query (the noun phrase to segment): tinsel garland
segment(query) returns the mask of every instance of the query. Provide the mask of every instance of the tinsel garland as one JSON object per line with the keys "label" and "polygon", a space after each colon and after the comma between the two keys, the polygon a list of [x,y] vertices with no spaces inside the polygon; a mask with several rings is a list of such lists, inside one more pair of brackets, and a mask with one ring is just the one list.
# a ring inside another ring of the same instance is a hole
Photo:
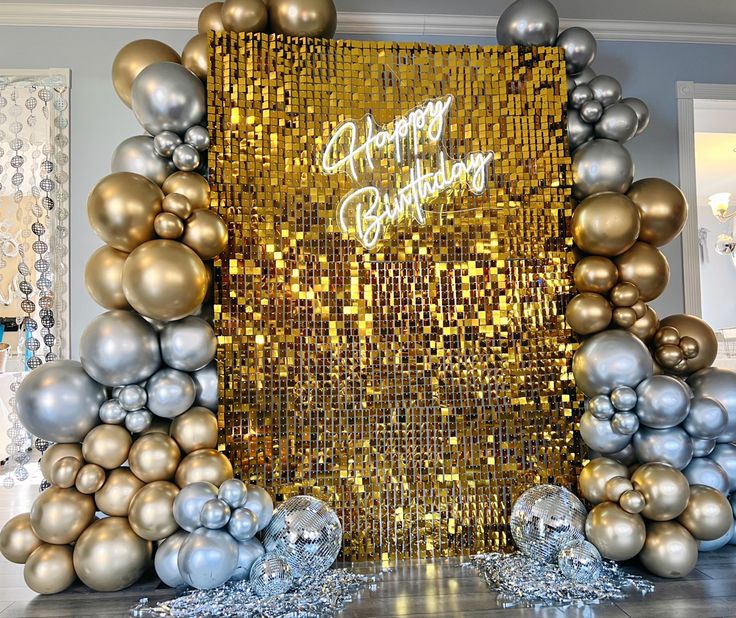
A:
{"label": "tinsel garland", "polygon": [[576,582],[565,577],[555,563],[540,563],[520,553],[507,554],[492,553],[473,556],[463,567],[474,567],[490,588],[499,592],[498,603],[504,607],[560,606],[571,605],[578,606],[626,598],[631,591],[645,594],[654,590],[654,585],[641,577],[629,574],[621,570],[615,562],[604,560],[598,578],[588,581]]}

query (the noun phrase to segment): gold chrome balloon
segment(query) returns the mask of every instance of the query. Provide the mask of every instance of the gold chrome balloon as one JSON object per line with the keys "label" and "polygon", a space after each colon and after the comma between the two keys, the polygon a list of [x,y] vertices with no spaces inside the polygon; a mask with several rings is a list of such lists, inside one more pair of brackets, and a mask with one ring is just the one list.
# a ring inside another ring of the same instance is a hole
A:
{"label": "gold chrome balloon", "polygon": [[628,476],[618,476],[609,479],[605,487],[606,497],[607,501],[618,502],[619,500],[625,492],[634,490],[631,482],[628,478]]}
{"label": "gold chrome balloon", "polygon": [[659,577],[672,578],[681,578],[689,574],[696,565],[698,557],[698,547],[697,543],[690,533],[682,525],[672,521],[652,522],[647,525],[646,542],[639,557],[643,565],[651,572]]}
{"label": "gold chrome balloon", "polygon": [[684,336],[680,339],[679,346],[683,352],[685,358],[689,360],[695,359],[698,355],[700,351],[700,346],[699,342],[692,337],[688,336]]}
{"label": "gold chrome balloon", "polygon": [[613,256],[622,254],[633,246],[639,234],[640,221],[638,211],[629,198],[619,193],[607,192],[592,195],[581,202],[574,211],[572,221],[572,234],[575,244],[584,252],[596,255]]}
{"label": "gold chrome balloon", "polygon": [[655,359],[661,366],[669,370],[674,370],[685,358],[681,348],[676,345],[667,344],[656,348],[655,353]]}
{"label": "gold chrome balloon", "polygon": [[679,346],[680,336],[679,330],[673,326],[660,325],[660,328],[655,335],[654,342],[656,346],[672,345]]}
{"label": "gold chrome balloon", "polygon": [[173,516],[173,503],[179,492],[179,488],[171,482],[165,481],[155,481],[146,485],[137,492],[131,501],[128,519],[133,530],[141,538],[151,541],[159,541],[171,535],[179,528]]}
{"label": "gold chrome balloon", "polygon": [[39,594],[57,594],[69,588],[76,581],[76,575],[73,563],[73,549],[68,545],[41,544],[29,557],[25,564],[23,573],[25,582],[30,589]]}
{"label": "gold chrome balloon", "polygon": [[635,490],[639,491],[644,498],[646,505],[641,514],[648,519],[658,521],[666,521],[676,518],[683,512],[687,505],[690,493],[689,483],[684,475],[678,470],[668,465],[661,463],[647,463],[640,466],[633,472],[631,479]]}
{"label": "gold chrome balloon", "polygon": [[645,543],[646,529],[643,519],[640,515],[626,512],[616,504],[609,502],[603,502],[592,509],[588,515],[585,526],[586,537],[599,551],[604,558],[618,561],[631,559],[640,552]]}
{"label": "gold chrome balloon", "polygon": [[616,266],[610,259],[600,256],[588,256],[581,259],[577,264],[574,271],[574,283],[579,292],[588,292],[602,294],[607,294],[616,284],[618,280],[618,271]]}
{"label": "gold chrome balloon", "polygon": [[655,246],[662,246],[674,240],[680,233],[684,227],[688,212],[688,206],[685,196],[679,188],[663,179],[650,178],[640,180],[632,184],[627,194],[639,210],[641,219],[640,240],[647,242]]}
{"label": "gold chrome balloon", "polygon": [[225,0],[222,7],[222,20],[225,30],[233,32],[261,32],[265,30],[268,24],[268,11],[263,0]]}
{"label": "gold chrome balloon", "polygon": [[157,40],[141,39],[127,44],[120,50],[113,61],[112,72],[113,85],[118,95],[127,106],[131,108],[131,93],[132,83],[142,70],[153,63],[162,62],[180,62],[179,54],[169,46]]}
{"label": "gold chrome balloon", "polygon": [[174,440],[164,433],[152,433],[142,436],[137,439],[130,450],[129,459],[130,468],[137,477],[146,483],[173,479],[181,457],[179,448]]}
{"label": "gold chrome balloon", "polygon": [[656,332],[659,326],[659,319],[656,313],[651,307],[647,306],[645,316],[639,319],[627,330],[646,343],[650,341]]}
{"label": "gold chrome balloon", "polygon": [[190,217],[193,211],[192,204],[186,196],[176,193],[171,193],[166,195],[162,203],[162,207],[163,211],[175,215],[180,219],[184,221]]}
{"label": "gold chrome balloon", "polygon": [[92,494],[100,490],[106,480],[106,471],[99,465],[90,463],[83,466],[79,471],[76,477],[75,486],[78,491],[84,494]]}
{"label": "gold chrome balloon", "polygon": [[151,542],[143,539],[134,533],[126,518],[120,517],[109,517],[97,521],[84,532],[74,547],[73,558],[75,571],[83,583],[94,590],[102,592],[114,592],[128,587],[137,581],[150,566],[153,548]]}
{"label": "gold chrome balloon", "polygon": [[291,36],[301,36],[321,38],[330,38],[334,35],[337,24],[337,14],[333,0],[269,0],[268,7],[271,31],[277,34],[283,34]]}
{"label": "gold chrome balloon", "polygon": [[107,309],[130,309],[122,289],[122,268],[128,254],[106,245],[94,252],[88,261],[85,270],[85,285],[92,298],[101,306]]}
{"label": "gold chrome balloon", "polygon": [[88,217],[91,225],[96,234],[112,247],[124,252],[130,252],[141,244],[155,237],[154,228],[155,217],[161,210],[161,203],[164,196],[159,187],[148,179],[140,175],[127,172],[118,172],[106,176],[92,189],[87,204]]}
{"label": "gold chrome balloon", "polygon": [[566,311],[566,319],[568,324],[573,331],[581,335],[589,335],[606,329],[609,325],[612,318],[612,309],[608,300],[599,294],[585,292],[577,295],[569,301]]}
{"label": "gold chrome balloon", "polygon": [[635,313],[637,320],[641,319],[646,315],[647,309],[647,304],[643,301],[639,300],[633,304],[631,308]]}
{"label": "gold chrome balloon", "polygon": [[216,449],[218,441],[218,422],[216,417],[209,409],[202,407],[195,407],[175,418],[171,424],[170,431],[171,436],[186,454],[200,449]]}
{"label": "gold chrome balloon", "polygon": [[639,300],[639,292],[635,285],[627,282],[617,284],[611,291],[609,298],[612,303],[618,307],[633,307]]}
{"label": "gold chrome balloon", "polygon": [[666,258],[659,250],[647,243],[637,241],[629,250],[614,259],[619,271],[619,280],[632,283],[638,287],[641,300],[647,302],[660,296],[668,284],[670,276],[670,269]]}
{"label": "gold chrome balloon", "polygon": [[161,212],[156,217],[154,221],[154,228],[156,233],[160,238],[174,240],[180,238],[184,232],[184,223],[179,217],[172,213],[168,212]]}
{"label": "gold chrome balloon", "polygon": [[169,436],[170,427],[171,423],[170,419],[165,419],[160,417],[154,416],[151,426],[146,430],[140,434],[141,436],[150,434],[155,433],[162,433]]}
{"label": "gold chrome balloon", "polygon": [[581,495],[594,505],[606,501],[606,486],[609,480],[618,477],[628,477],[628,470],[626,466],[612,459],[604,457],[599,457],[590,461],[582,470],[579,476],[578,481]]}
{"label": "gold chrome balloon", "polygon": [[31,507],[30,516],[31,525],[34,533],[44,542],[61,545],[75,542],[79,536],[94,520],[95,506],[91,496],[84,495],[72,488],[64,489],[52,486],[41,493],[36,499]]}
{"label": "gold chrome balloon", "polygon": [[209,279],[207,271],[202,261],[194,251],[180,242],[169,240],[153,240],[142,245],[132,252],[126,261],[123,272],[123,287],[126,297],[133,308],[146,317],[166,321],[177,320],[192,314],[205,298]]}
{"label": "gold chrome balloon", "polygon": [[684,526],[697,540],[707,541],[717,539],[726,534],[734,523],[733,514],[730,503],[724,495],[714,488],[701,485],[691,485],[690,490],[690,497],[687,506],[678,518],[678,522]]}
{"label": "gold chrome balloon", "polygon": [[210,187],[208,181],[202,175],[192,172],[187,172],[179,171],[169,176],[162,186],[163,192],[167,195],[175,193],[183,195],[190,201],[193,210],[208,208],[210,203]]}
{"label": "gold chrome balloon", "polygon": [[[686,358],[686,369],[682,373],[693,373],[712,365],[716,358],[718,350],[718,343],[713,329],[703,320],[694,316],[686,315],[673,315],[661,320],[660,327],[674,327],[678,332],[681,339],[679,345],[683,353],[683,358]],[[692,343],[687,341],[683,349],[682,340],[685,336],[697,343],[697,354],[692,357],[685,356],[685,348],[693,349]]]}
{"label": "gold chrome balloon", "polygon": [[218,486],[225,480],[233,478],[233,469],[229,460],[221,453],[213,449],[201,449],[188,454],[180,463],[175,476],[177,486],[182,487],[196,482],[205,481]]}
{"label": "gold chrome balloon", "polygon": [[[207,34],[197,34],[187,42],[182,52],[182,64],[193,73],[201,80],[206,82],[209,69],[209,43]],[[259,2],[262,0],[255,0]]]}
{"label": "gold chrome balloon", "polygon": [[111,471],[101,489],[96,492],[94,498],[98,509],[109,516],[117,516],[124,517],[128,515],[129,507],[131,501],[135,493],[144,486],[143,482],[135,476],[129,468],[119,468]]}
{"label": "gold chrome balloon", "polygon": [[635,312],[631,307],[616,307],[613,311],[613,322],[619,327],[627,329],[632,327],[638,319]]}
{"label": "gold chrome balloon", "polygon": [[15,516],[6,522],[0,531],[0,553],[10,562],[21,564],[25,563],[32,552],[37,548],[43,545],[43,541],[35,534],[31,526],[30,513],[24,513]]}
{"label": "gold chrome balloon", "polygon": [[106,424],[102,424],[94,428],[88,433],[83,442],[82,449],[84,458],[87,462],[96,464],[108,470],[117,468],[126,461],[132,442],[132,438],[130,434],[123,426]]}
{"label": "gold chrome balloon", "polygon": [[76,478],[78,473],[83,466],[83,462],[72,456],[68,456],[62,458],[55,463],[51,471],[51,483],[62,488],[69,488],[75,485]]}
{"label": "gold chrome balloon", "polygon": [[193,249],[202,260],[209,260],[219,255],[226,248],[228,240],[228,231],[226,223],[217,213],[207,209],[202,209],[194,211],[187,221],[185,230],[181,241]]}
{"label": "gold chrome balloon", "polygon": [[51,471],[55,463],[60,459],[64,457],[71,456],[83,461],[82,450],[82,445],[78,443],[57,443],[49,447],[43,454],[39,462],[39,466],[44,479],[51,482]]}
{"label": "gold chrome balloon", "polygon": [[225,30],[222,20],[222,10],[223,2],[214,2],[204,7],[200,13],[198,20],[198,32],[201,34],[205,34],[212,30],[217,32],[221,32]]}
{"label": "gold chrome balloon", "polygon": [[622,509],[631,514],[637,514],[641,513],[645,506],[644,496],[639,492],[635,490],[631,490],[623,493],[620,497],[618,501]]}

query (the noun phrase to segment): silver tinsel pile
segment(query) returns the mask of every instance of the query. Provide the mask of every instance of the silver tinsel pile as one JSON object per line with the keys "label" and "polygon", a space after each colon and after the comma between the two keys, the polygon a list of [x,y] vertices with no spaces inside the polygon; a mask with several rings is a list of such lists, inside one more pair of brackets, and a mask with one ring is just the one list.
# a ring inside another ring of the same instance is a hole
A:
{"label": "silver tinsel pile", "polygon": [[616,563],[604,559],[599,577],[589,581],[575,582],[565,577],[556,564],[540,563],[520,553],[509,554],[491,553],[472,557],[470,561],[462,566],[475,568],[491,589],[499,592],[498,601],[504,607],[521,606],[525,607],[561,605],[583,605],[625,598],[631,592],[645,594],[654,590],[654,584],[640,577],[622,572]]}
{"label": "silver tinsel pile", "polygon": [[354,596],[364,589],[375,590],[379,581],[388,570],[384,570],[374,575],[359,574],[346,569],[333,569],[315,577],[307,577],[301,580],[299,588],[288,593],[265,598],[258,597],[252,590],[249,581],[232,582],[211,590],[192,590],[172,600],[150,605],[147,598],[142,599],[129,613],[134,618],[201,618],[215,616],[227,618],[273,618],[290,616],[304,618],[329,618],[338,613],[354,600]]}

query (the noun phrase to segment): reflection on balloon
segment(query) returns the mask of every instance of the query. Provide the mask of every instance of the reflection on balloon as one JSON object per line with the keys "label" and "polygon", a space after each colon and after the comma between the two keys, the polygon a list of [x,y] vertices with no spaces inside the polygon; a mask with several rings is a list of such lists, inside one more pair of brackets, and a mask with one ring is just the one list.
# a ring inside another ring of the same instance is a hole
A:
{"label": "reflection on balloon", "polygon": [[191,374],[195,383],[196,391],[196,396],[195,405],[204,407],[211,410],[216,411],[219,403],[218,394],[218,375],[216,362],[214,360],[204,368]]}

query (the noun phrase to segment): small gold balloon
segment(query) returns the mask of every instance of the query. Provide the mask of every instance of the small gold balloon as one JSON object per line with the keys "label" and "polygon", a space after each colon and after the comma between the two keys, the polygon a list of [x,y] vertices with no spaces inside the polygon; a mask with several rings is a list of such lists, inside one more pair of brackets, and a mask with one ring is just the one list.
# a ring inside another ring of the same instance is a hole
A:
{"label": "small gold balloon", "polygon": [[182,64],[193,73],[201,80],[206,82],[209,69],[209,43],[207,34],[197,34],[186,44],[182,52]]}
{"label": "small gold balloon", "polygon": [[337,23],[337,13],[333,0],[269,0],[268,5],[271,31],[277,34],[322,38],[331,38],[335,34]]}
{"label": "small gold balloon", "polygon": [[60,459],[64,457],[71,456],[83,461],[82,450],[82,445],[78,443],[58,443],[49,447],[43,454],[39,462],[39,466],[44,479],[51,482],[51,471],[55,463]]}
{"label": "small gold balloon", "polygon": [[51,483],[62,488],[69,488],[75,485],[76,478],[84,462],[72,456],[68,456],[62,458],[55,463],[51,471]]}
{"label": "small gold balloon", "polygon": [[184,221],[190,217],[193,211],[192,204],[186,196],[176,193],[171,193],[166,195],[162,202],[162,207],[163,211],[175,215],[180,219]]}
{"label": "small gold balloon", "polygon": [[210,187],[208,181],[202,175],[192,172],[188,172],[178,171],[168,177],[162,186],[163,191],[166,195],[176,193],[185,196],[190,202],[191,206],[194,210],[208,208],[210,201]]}
{"label": "small gold balloon", "polygon": [[577,264],[574,271],[574,280],[575,286],[579,292],[587,292],[601,294],[607,294],[616,284],[618,280],[618,271],[616,266],[610,259],[600,256],[587,256],[580,260]]}
{"label": "small gold balloon", "polygon": [[7,521],[0,532],[0,553],[10,562],[21,564],[25,563],[28,558],[35,549],[43,545],[43,541],[35,534],[31,526],[30,513],[24,513],[15,516]]}
{"label": "small gold balloon", "polygon": [[654,342],[656,346],[673,345],[679,345],[680,337],[680,333],[675,327],[669,326],[661,326],[654,338]]}
{"label": "small gold balloon", "polygon": [[670,269],[666,258],[658,249],[646,243],[637,241],[629,250],[614,259],[619,271],[619,280],[632,283],[638,287],[641,300],[648,302],[660,296],[668,284],[670,276]]}
{"label": "small gold balloon", "polygon": [[46,595],[59,593],[70,587],[77,580],[73,562],[73,549],[68,545],[41,544],[29,557],[25,564],[23,573],[26,585],[36,593]]}
{"label": "small gold balloon", "polygon": [[159,187],[144,176],[128,172],[118,172],[106,176],[94,187],[88,199],[87,210],[89,221],[96,234],[112,247],[124,252],[130,252],[138,246],[155,237],[154,226],[155,217],[161,210],[161,203],[164,196]]}
{"label": "small gold balloon", "polygon": [[655,357],[658,363],[663,367],[667,369],[673,369],[681,363],[684,359],[684,354],[679,346],[666,344],[655,349]]}
{"label": "small gold balloon", "polygon": [[84,459],[89,463],[93,463],[109,470],[117,468],[126,461],[132,442],[132,438],[130,434],[123,426],[107,424],[102,424],[94,428],[88,433],[83,442],[82,449]]}
{"label": "small gold balloon", "polygon": [[644,498],[646,505],[641,514],[648,519],[658,521],[666,521],[676,518],[683,512],[687,505],[690,493],[689,483],[684,475],[678,470],[668,465],[660,463],[647,463],[638,467],[630,476],[635,490],[639,491]]}
{"label": "small gold balloon", "polygon": [[90,463],[83,466],[79,471],[76,477],[75,486],[77,490],[84,494],[92,494],[100,490],[104,484],[106,477],[106,471],[99,465]]}
{"label": "small gold balloon", "polygon": [[636,336],[644,342],[647,343],[652,339],[659,326],[659,319],[654,309],[653,309],[647,305],[645,316],[636,321],[628,330],[628,331]]}
{"label": "small gold balloon", "polygon": [[216,417],[209,409],[202,407],[195,407],[175,418],[171,424],[170,431],[171,436],[186,454],[201,449],[215,449],[218,442],[218,422]]}
{"label": "small gold balloon", "polygon": [[633,490],[633,485],[627,476],[617,476],[608,480],[605,487],[606,499],[613,502],[618,502],[621,497],[625,492]]}
{"label": "small gold balloon", "polygon": [[166,321],[176,320],[191,315],[205,298],[209,281],[208,273],[200,257],[191,249],[180,242],[169,240],[153,240],[142,245],[132,252],[126,261],[123,272],[123,287],[126,297],[133,308],[146,317]]}
{"label": "small gold balloon", "polygon": [[184,232],[184,223],[179,217],[172,213],[168,212],[161,212],[156,217],[154,223],[154,228],[156,233],[160,238],[174,240],[180,238]]}
{"label": "small gold balloon", "polygon": [[682,230],[686,222],[688,211],[688,206],[685,196],[679,188],[663,179],[651,178],[640,180],[632,184],[627,194],[639,210],[641,221],[640,239],[655,246],[662,246],[674,240]]}
{"label": "small gold balloon", "polygon": [[75,542],[79,536],[94,520],[95,510],[95,504],[91,497],[83,494],[72,488],[65,489],[52,486],[40,494],[33,503],[30,513],[31,526],[35,534],[44,542],[61,545]]}
{"label": "small gold balloon", "polygon": [[580,491],[584,498],[593,504],[598,504],[607,500],[606,495],[606,486],[609,480],[618,477],[628,478],[628,470],[624,465],[612,459],[603,457],[599,457],[592,460],[584,467],[579,476],[578,480]]}
{"label": "small gold balloon", "polygon": [[261,32],[265,30],[268,24],[268,10],[262,0],[225,0],[222,7],[222,20],[225,30],[233,32]]}
{"label": "small gold balloon", "polygon": [[619,193],[606,192],[593,195],[582,201],[574,211],[572,221],[572,233],[575,244],[584,252],[596,255],[615,256],[622,254],[633,246],[638,236],[640,224],[639,213],[630,199]]}
{"label": "small gold balloon", "polygon": [[148,483],[158,481],[173,479],[181,457],[179,448],[174,440],[166,434],[160,433],[151,433],[142,436],[137,439],[130,450],[129,459],[130,467],[134,474],[143,481]]}
{"label": "small gold balloon", "polygon": [[689,574],[696,565],[698,558],[698,547],[697,543],[690,533],[681,524],[671,521],[651,522],[647,525],[646,536],[646,542],[639,556],[642,563],[648,570],[659,577],[672,578],[682,578]]}
{"label": "small gold balloon", "polygon": [[217,213],[207,209],[201,209],[193,212],[187,221],[185,230],[181,240],[195,251],[202,260],[210,260],[222,253],[227,246],[228,238],[228,231],[226,223]]}
{"label": "small gold balloon", "polygon": [[638,320],[642,319],[646,315],[647,311],[647,304],[640,300],[636,301],[631,307],[632,311],[633,309]]}
{"label": "small gold balloon", "polygon": [[222,20],[222,10],[223,2],[215,2],[204,7],[200,13],[198,20],[198,32],[201,34],[205,34],[212,30],[217,32],[221,32],[225,30]]}
{"label": "small gold balloon", "polygon": [[140,72],[149,65],[160,62],[169,62],[180,63],[179,54],[169,46],[159,41],[150,39],[140,39],[127,44],[120,50],[113,61],[112,72],[113,85],[118,95],[127,106],[131,108],[131,90],[133,82]]}
{"label": "small gold balloon", "polygon": [[639,292],[635,285],[627,282],[616,284],[616,286],[610,291],[610,301],[618,307],[633,307],[633,305],[639,301]]}
{"label": "small gold balloon", "polygon": [[566,319],[568,324],[573,331],[581,335],[587,335],[599,332],[607,328],[610,323],[612,316],[612,312],[610,304],[607,299],[600,295],[586,292],[579,294],[572,299],[568,304],[566,312]]}
{"label": "small gold balloon", "polygon": [[629,307],[616,307],[613,312],[613,320],[616,325],[622,328],[629,328],[633,326],[637,320],[635,311]]}
{"label": "small gold balloon", "polygon": [[618,561],[630,559],[637,555],[644,545],[646,536],[646,528],[641,515],[626,512],[616,504],[609,502],[604,502],[594,507],[587,516],[585,527],[586,538],[596,547],[604,558]]}
{"label": "small gold balloon", "polygon": [[680,339],[679,346],[683,352],[685,359],[690,360],[695,359],[699,353],[699,345],[698,341],[691,337],[687,336],[684,336]]}
{"label": "small gold balloon", "polygon": [[122,268],[128,254],[106,245],[94,252],[88,261],[85,270],[85,285],[92,298],[101,306],[107,309],[129,309],[130,307],[124,295],[122,288]]}
{"label": "small gold balloon", "polygon": [[[686,367],[680,372],[689,374],[711,366],[716,358],[718,350],[718,344],[715,333],[711,327],[703,320],[694,316],[680,314],[667,317],[661,321],[661,327],[674,327],[678,332],[681,338],[679,344],[687,361]],[[691,358],[687,358],[684,352],[687,347],[691,352],[694,347],[690,341],[692,338],[697,344],[697,354]],[[683,348],[682,344],[683,338],[688,338]]]}
{"label": "small gold balloon", "polygon": [[734,518],[730,503],[724,495],[714,488],[701,485],[691,485],[690,490],[690,496],[687,506],[678,518],[678,522],[684,526],[697,540],[708,541],[717,539],[726,534],[734,523]]}
{"label": "small gold balloon", "polygon": [[197,482],[204,481],[209,482],[219,487],[223,481],[233,478],[233,469],[229,460],[221,453],[213,449],[201,449],[188,454],[180,463],[175,476],[176,484],[181,487]]}
{"label": "small gold balloon", "polygon": [[106,480],[101,489],[96,492],[94,498],[98,509],[109,516],[114,516],[127,517],[130,503],[135,493],[144,486],[143,482],[135,476],[129,468],[118,468],[109,473]]}
{"label": "small gold balloon", "polygon": [[91,589],[102,592],[113,592],[129,587],[139,579],[151,565],[152,543],[143,539],[134,533],[127,519],[122,517],[109,517],[97,521],[84,532],[75,545],[73,555],[74,568],[81,581]]}
{"label": "small gold balloon", "polygon": [[171,535],[179,528],[173,516],[173,503],[179,492],[179,488],[171,482],[165,481],[155,481],[146,485],[137,492],[130,504],[129,518],[130,525],[136,534],[142,538],[151,541],[159,541]]}
{"label": "small gold balloon", "polygon": [[635,514],[641,513],[645,506],[644,496],[639,492],[635,490],[631,490],[623,493],[619,499],[619,506],[628,513]]}

